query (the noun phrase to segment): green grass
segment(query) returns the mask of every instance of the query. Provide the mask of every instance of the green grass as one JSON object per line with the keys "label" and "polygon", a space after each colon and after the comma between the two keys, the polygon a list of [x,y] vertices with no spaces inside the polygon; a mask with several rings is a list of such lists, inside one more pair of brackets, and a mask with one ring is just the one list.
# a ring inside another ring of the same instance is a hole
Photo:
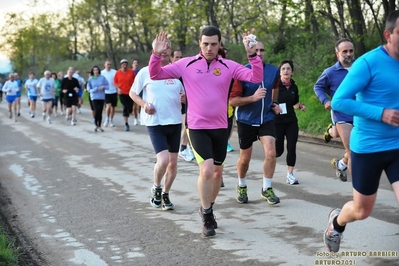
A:
{"label": "green grass", "polygon": [[4,231],[0,228],[0,266],[17,266],[18,264],[18,249],[13,246],[13,241],[10,240]]}

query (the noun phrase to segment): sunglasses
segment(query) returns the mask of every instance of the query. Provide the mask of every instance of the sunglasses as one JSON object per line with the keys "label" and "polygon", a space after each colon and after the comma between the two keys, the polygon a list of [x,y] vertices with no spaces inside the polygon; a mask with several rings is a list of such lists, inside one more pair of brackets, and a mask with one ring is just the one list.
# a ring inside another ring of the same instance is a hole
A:
{"label": "sunglasses", "polygon": [[256,49],[256,53],[257,52],[261,51],[259,52],[265,52],[265,49]]}

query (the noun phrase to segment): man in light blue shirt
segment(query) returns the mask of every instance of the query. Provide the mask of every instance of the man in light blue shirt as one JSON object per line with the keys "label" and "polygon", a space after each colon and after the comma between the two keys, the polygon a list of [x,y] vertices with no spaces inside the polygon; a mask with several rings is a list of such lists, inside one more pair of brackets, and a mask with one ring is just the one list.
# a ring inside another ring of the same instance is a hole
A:
{"label": "man in light blue shirt", "polygon": [[[332,252],[338,252],[342,235],[346,225],[357,220],[366,219],[371,213],[376,200],[381,175],[384,170],[399,204],[399,83],[394,81],[399,71],[399,10],[391,13],[387,18],[384,33],[387,44],[376,48],[356,60],[348,74],[339,87],[332,101],[332,109],[354,116],[354,127],[351,133],[350,140],[353,192],[353,200],[346,203],[341,210],[337,209],[332,210],[329,216],[328,227],[324,234],[324,241],[328,249]],[[372,239],[378,236],[368,236]]]}

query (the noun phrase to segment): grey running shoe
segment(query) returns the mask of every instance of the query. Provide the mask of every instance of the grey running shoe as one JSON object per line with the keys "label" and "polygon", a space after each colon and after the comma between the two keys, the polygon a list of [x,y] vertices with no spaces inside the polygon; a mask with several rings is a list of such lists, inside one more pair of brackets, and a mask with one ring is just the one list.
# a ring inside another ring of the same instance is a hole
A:
{"label": "grey running shoe", "polygon": [[347,168],[343,169],[345,170],[340,170],[339,167],[339,159],[333,158],[330,162],[332,168],[336,170],[336,177],[340,179],[341,181],[346,182],[347,180],[347,174],[346,172]]}
{"label": "grey running shoe", "polygon": [[288,173],[286,178],[286,182],[287,184],[294,185],[299,184],[299,181],[294,177],[293,173]]}
{"label": "grey running shoe", "polygon": [[280,199],[276,196],[272,188],[270,187],[264,191],[262,187],[261,192],[261,198],[267,201],[269,205],[274,205],[280,203]]}
{"label": "grey running shoe", "polygon": [[236,188],[237,193],[237,197],[236,199],[238,203],[247,203],[248,201],[247,190],[247,186],[241,186],[237,185]]}
{"label": "grey running shoe", "polygon": [[125,131],[130,131],[130,129],[129,125],[125,125]]}
{"label": "grey running shoe", "polygon": [[169,198],[169,194],[167,193],[162,193],[162,210],[173,210],[174,208],[174,206],[172,202],[171,202]]}
{"label": "grey running shoe", "polygon": [[328,227],[325,232],[323,236],[324,242],[331,253],[332,252],[338,252],[340,247],[340,242],[343,236],[342,233],[337,232],[334,228],[333,225],[333,219],[338,216],[341,211],[340,209],[334,209],[329,213]]}
{"label": "grey running shoe", "polygon": [[[199,209],[199,214],[202,220],[203,218],[204,220],[204,215],[202,205]],[[218,227],[217,220],[216,222],[216,218],[213,214],[213,222],[214,229],[217,229]],[[213,211],[211,212],[213,213]]]}
{"label": "grey running shoe", "polygon": [[151,190],[152,195],[150,199],[150,202],[152,206],[156,208],[160,208],[162,204],[162,198],[161,193],[162,195],[162,189],[161,187],[157,188],[152,187]]}
{"label": "grey running shoe", "polygon": [[208,214],[202,214],[203,227],[202,232],[202,236],[205,237],[210,237],[215,235],[216,234],[214,224],[215,222],[213,212],[212,212]]}

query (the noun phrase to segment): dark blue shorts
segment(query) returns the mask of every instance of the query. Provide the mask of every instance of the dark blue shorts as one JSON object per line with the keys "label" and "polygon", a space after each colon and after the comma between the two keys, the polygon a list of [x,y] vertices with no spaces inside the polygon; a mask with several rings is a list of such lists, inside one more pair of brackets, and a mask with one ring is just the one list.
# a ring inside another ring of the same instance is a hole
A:
{"label": "dark blue shorts", "polygon": [[37,101],[37,97],[39,96],[31,96],[30,94],[29,98],[30,100],[36,102]]}
{"label": "dark blue shorts", "polygon": [[385,171],[389,181],[391,184],[395,182],[399,181],[399,150],[392,150],[386,151],[373,153],[361,154],[351,151],[352,178],[353,188],[357,191],[363,195],[372,195],[376,193],[378,189],[379,185],[380,178],[383,171]]}
{"label": "dark blue shorts", "polygon": [[147,130],[149,134],[155,153],[157,154],[162,151],[167,150],[171,153],[176,153],[179,151],[181,131],[181,124],[177,124],[175,125],[165,125],[151,126],[147,126]]}
{"label": "dark blue shorts", "polygon": [[54,99],[52,98],[48,99],[41,99],[42,102],[53,102]]}

